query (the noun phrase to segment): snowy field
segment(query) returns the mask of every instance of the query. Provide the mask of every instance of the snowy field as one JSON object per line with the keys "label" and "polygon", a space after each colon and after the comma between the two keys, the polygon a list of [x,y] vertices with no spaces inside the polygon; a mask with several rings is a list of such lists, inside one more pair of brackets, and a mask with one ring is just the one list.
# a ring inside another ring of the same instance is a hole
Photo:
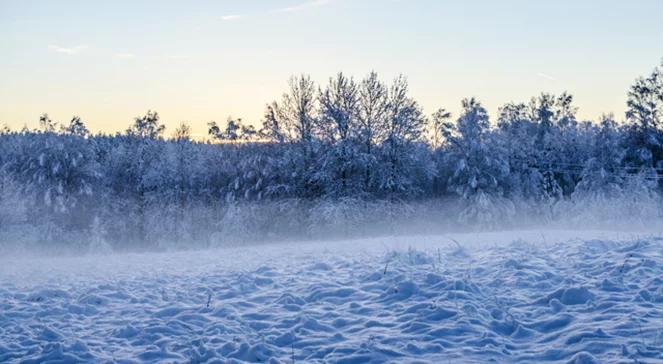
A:
{"label": "snowy field", "polygon": [[663,234],[643,234],[590,231],[532,231],[381,238],[349,241],[278,244],[190,252],[125,254],[58,258],[0,257],[0,362],[178,362],[361,363],[365,362],[498,363],[522,362],[597,363],[663,363]]}

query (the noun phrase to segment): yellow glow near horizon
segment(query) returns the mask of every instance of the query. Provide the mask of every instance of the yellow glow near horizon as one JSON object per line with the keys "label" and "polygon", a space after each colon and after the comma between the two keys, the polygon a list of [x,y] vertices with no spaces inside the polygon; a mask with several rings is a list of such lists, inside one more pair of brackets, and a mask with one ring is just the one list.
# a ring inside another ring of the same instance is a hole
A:
{"label": "yellow glow near horizon", "polygon": [[[412,96],[419,101],[428,115],[441,106],[457,115],[461,98],[474,96],[483,102],[495,120],[498,107],[507,102],[525,102],[542,92],[569,92],[574,95],[579,119],[595,119],[602,113],[613,112],[619,120],[623,117],[627,89],[637,76],[649,73],[663,55],[663,23],[658,19],[663,10],[663,2],[654,0],[618,1],[560,1],[552,4],[519,0],[512,0],[509,7],[495,1],[479,0],[469,3],[453,3],[428,0],[401,2],[333,0],[318,2],[283,0],[232,3],[201,0],[193,4],[170,1],[136,3],[126,0],[111,3],[31,0],[7,0],[0,3],[0,121],[13,129],[37,127],[39,115],[47,112],[54,121],[68,122],[73,115],[79,115],[93,132],[112,133],[126,129],[134,119],[150,109],[159,111],[169,135],[181,121],[189,122],[195,135],[206,135],[208,121],[224,122],[231,115],[259,127],[266,103],[278,98],[287,89],[287,80],[292,74],[307,73],[320,85],[340,70],[359,79],[375,69],[387,83],[400,72],[409,78]],[[636,8],[640,17],[622,16]]]}

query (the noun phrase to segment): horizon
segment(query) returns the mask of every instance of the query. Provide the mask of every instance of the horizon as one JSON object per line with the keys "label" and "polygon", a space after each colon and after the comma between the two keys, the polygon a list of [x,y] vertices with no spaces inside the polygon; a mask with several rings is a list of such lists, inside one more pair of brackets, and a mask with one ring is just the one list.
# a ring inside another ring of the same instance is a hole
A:
{"label": "horizon", "polygon": [[[266,104],[281,97],[290,75],[309,74],[319,87],[339,71],[360,80],[373,69],[387,82],[402,73],[409,79],[411,93],[428,115],[443,106],[457,118],[461,99],[476,96],[490,112],[494,124],[497,108],[508,102],[525,102],[543,92],[558,94],[564,91],[573,94],[579,120],[597,120],[602,113],[613,113],[619,122],[624,119],[627,89],[635,80],[660,64],[662,49],[650,46],[663,43],[663,24],[655,14],[663,13],[663,2],[642,0],[627,4],[616,1],[558,2],[554,4],[533,4],[520,0],[511,1],[507,6],[486,1],[458,4],[428,1],[402,2],[332,0],[278,1],[241,3],[202,1],[186,5],[172,1],[131,3],[127,1],[99,5],[82,2],[0,1],[0,51],[7,56],[0,60],[0,99],[0,124],[15,130],[37,127],[40,114],[47,113],[54,121],[67,122],[78,114],[93,133],[113,134],[124,130],[148,110],[158,111],[170,134],[181,122],[187,122],[197,138],[205,136],[209,121],[225,122],[229,117],[241,119],[259,128]],[[636,9],[639,17],[623,16]],[[478,25],[467,27],[468,18]]]}

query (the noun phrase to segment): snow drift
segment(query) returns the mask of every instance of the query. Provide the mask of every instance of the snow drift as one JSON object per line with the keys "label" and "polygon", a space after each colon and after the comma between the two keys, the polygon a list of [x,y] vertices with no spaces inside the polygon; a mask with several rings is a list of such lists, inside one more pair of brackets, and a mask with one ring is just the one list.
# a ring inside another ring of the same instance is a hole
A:
{"label": "snow drift", "polygon": [[400,237],[324,243],[297,243],[191,252],[149,253],[61,258],[27,258],[3,260],[0,266],[0,361],[44,362],[48,360],[74,362],[109,361],[146,362],[353,362],[531,362],[581,363],[626,362],[654,363],[663,360],[663,238],[659,235],[636,235],[616,232],[535,231]]}

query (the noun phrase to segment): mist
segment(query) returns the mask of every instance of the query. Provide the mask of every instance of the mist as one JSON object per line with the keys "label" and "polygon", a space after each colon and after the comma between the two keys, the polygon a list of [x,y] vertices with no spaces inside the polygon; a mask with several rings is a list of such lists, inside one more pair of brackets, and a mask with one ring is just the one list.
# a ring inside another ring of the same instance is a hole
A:
{"label": "mist", "polygon": [[[0,234],[0,251],[5,257],[25,255],[82,255],[133,252],[193,250],[312,241],[331,246],[338,240],[389,237],[534,230],[561,230],[570,231],[599,230],[636,233],[658,232],[663,226],[663,203],[657,194],[638,195],[634,192],[619,198],[598,200],[570,199],[553,205],[531,204],[521,201],[503,206],[486,205],[470,206],[462,199],[439,199],[427,201],[403,202],[368,201],[355,200],[310,202],[295,200],[233,204],[216,209],[205,207],[191,207],[183,211],[177,211],[168,206],[146,209],[144,213],[145,227],[138,228],[133,217],[115,216],[111,220],[112,212],[101,208],[95,211],[110,219],[102,222],[97,218],[92,221],[90,230],[67,230],[57,226],[16,219],[17,214],[26,214],[26,200],[11,200],[11,209],[3,214],[5,224]],[[468,211],[479,215],[482,221],[467,217]],[[146,238],[139,240],[138,235],[143,233]]]}

